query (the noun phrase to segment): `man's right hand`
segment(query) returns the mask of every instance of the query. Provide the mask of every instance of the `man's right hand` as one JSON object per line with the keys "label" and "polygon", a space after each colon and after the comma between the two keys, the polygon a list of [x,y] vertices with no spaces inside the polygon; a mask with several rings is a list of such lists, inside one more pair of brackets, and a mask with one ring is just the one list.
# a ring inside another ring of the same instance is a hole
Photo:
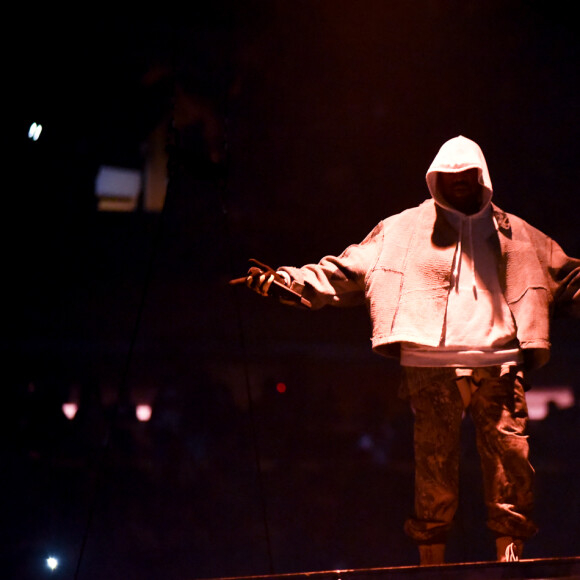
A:
{"label": "man's right hand", "polygon": [[251,289],[263,296],[268,296],[268,292],[272,283],[277,276],[283,284],[283,280],[271,269],[264,270],[258,267],[250,267],[246,280],[246,285]]}
{"label": "man's right hand", "polygon": [[229,285],[235,285],[244,284],[250,289],[263,296],[273,296],[278,298],[284,304],[298,305],[307,308],[311,308],[311,302],[305,298],[298,292],[292,290],[289,278],[282,274],[277,272],[270,267],[254,259],[250,259],[250,263],[256,264],[249,269],[246,277],[237,278],[229,281]]}

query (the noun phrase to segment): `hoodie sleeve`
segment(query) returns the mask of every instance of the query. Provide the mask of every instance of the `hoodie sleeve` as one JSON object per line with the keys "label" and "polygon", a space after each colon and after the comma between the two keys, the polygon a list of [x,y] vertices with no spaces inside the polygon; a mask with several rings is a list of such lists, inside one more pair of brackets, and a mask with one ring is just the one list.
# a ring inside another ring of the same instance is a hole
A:
{"label": "hoodie sleeve", "polygon": [[300,268],[292,267],[282,267],[277,270],[288,274],[291,279],[291,288],[310,301],[313,309],[318,309],[328,305],[347,307],[365,304],[365,282],[367,274],[372,268],[376,262],[382,246],[383,238],[384,222],[380,222],[367,236],[361,243],[352,245],[346,249],[338,256],[325,256],[316,264],[309,264]]}
{"label": "hoodie sleeve", "polygon": [[550,249],[550,254],[551,258],[549,271],[551,276],[551,280],[553,285],[554,311],[555,316],[571,316],[580,318],[580,259],[572,258],[566,255],[560,246],[554,241],[550,240],[551,244]]}
{"label": "hoodie sleeve", "polygon": [[552,298],[552,313],[554,317],[570,316],[580,318],[580,259],[569,257],[558,243],[545,234],[528,224],[527,228],[538,257],[547,276],[548,288]]}

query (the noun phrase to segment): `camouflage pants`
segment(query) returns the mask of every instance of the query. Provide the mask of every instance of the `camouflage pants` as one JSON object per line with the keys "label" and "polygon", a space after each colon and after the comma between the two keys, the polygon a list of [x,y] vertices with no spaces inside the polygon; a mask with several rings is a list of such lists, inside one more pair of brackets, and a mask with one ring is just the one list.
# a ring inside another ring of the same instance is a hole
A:
{"label": "camouflage pants", "polygon": [[473,370],[473,376],[459,377],[454,368],[433,368],[403,367],[404,393],[408,396],[415,415],[414,439],[415,455],[415,515],[405,522],[405,532],[418,543],[444,543],[458,505],[460,431],[463,414],[467,406],[475,427],[477,447],[481,460],[488,527],[497,534],[527,539],[537,531],[530,517],[533,505],[533,469],[528,460],[528,440],[525,434],[528,418],[522,375],[516,367],[489,367]]}

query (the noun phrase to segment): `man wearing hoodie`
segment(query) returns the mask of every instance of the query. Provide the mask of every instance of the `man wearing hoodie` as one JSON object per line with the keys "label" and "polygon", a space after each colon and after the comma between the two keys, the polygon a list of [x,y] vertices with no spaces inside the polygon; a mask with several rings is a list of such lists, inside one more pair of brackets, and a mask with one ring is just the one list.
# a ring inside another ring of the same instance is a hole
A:
{"label": "man wearing hoodie", "polygon": [[[554,241],[515,215],[508,215],[491,202],[493,189],[484,155],[476,143],[460,135],[444,143],[425,176],[432,199],[381,221],[362,242],[348,247],[340,256],[326,256],[317,264],[277,269],[251,267],[245,283],[263,296],[277,292],[284,302],[293,303],[293,296],[313,309],[327,305],[346,306],[366,304],[372,323],[372,348],[379,354],[398,357],[403,371],[401,395],[409,399],[415,416],[415,513],[405,523],[405,531],[418,545],[421,565],[443,564],[446,541],[458,503],[459,439],[463,413],[468,408],[476,430],[476,441],[481,460],[488,526],[495,535],[498,561],[518,560],[525,540],[537,532],[532,517],[534,471],[528,460],[526,389],[525,372],[548,362],[550,347],[550,318],[556,314],[580,315],[580,260],[568,257]],[[280,296],[280,288],[288,288],[292,295]]]}

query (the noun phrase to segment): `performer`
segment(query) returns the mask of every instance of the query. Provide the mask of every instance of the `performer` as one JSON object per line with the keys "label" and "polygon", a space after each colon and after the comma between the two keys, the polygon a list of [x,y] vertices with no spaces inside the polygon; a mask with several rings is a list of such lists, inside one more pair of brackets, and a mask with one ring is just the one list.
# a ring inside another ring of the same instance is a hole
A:
{"label": "performer", "polygon": [[460,135],[444,143],[427,171],[426,181],[432,199],[381,221],[361,243],[349,246],[340,256],[326,256],[317,264],[273,270],[262,265],[250,268],[245,283],[261,295],[276,293],[284,303],[305,305],[315,309],[328,305],[351,306],[366,303],[372,323],[372,348],[381,355],[398,357],[402,366],[402,396],[409,399],[414,413],[415,484],[415,510],[405,524],[405,532],[417,543],[421,566],[444,563],[445,544],[458,503],[459,442],[463,412],[468,409],[474,423],[483,474],[488,527],[495,533],[498,561],[518,560],[525,541],[537,532],[532,518],[534,471],[528,459],[526,372],[547,363],[550,352],[550,319],[557,314],[580,316],[580,260],[568,257],[557,243],[515,215],[507,214],[492,203],[492,184],[484,156],[478,144]]}

